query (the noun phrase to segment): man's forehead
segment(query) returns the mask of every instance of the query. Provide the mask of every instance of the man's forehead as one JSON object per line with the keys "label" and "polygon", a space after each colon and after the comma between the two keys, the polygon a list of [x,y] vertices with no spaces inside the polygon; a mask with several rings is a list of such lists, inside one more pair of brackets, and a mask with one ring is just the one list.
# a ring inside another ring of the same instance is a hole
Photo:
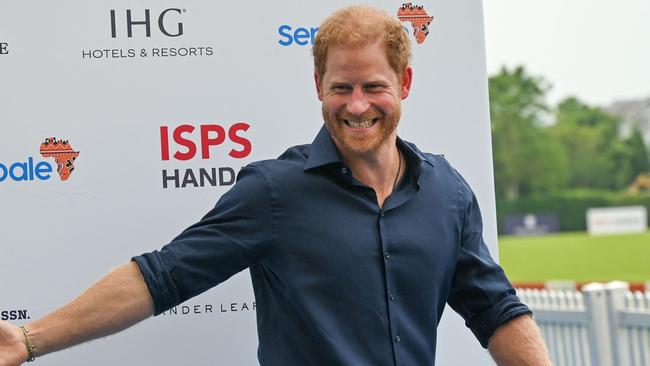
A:
{"label": "man's forehead", "polygon": [[365,78],[372,77],[379,79],[385,79],[385,74],[392,71],[387,57],[383,49],[367,45],[363,47],[354,49],[338,47],[330,50],[328,56],[326,63],[325,74],[332,78],[343,78],[347,79],[356,76]]}

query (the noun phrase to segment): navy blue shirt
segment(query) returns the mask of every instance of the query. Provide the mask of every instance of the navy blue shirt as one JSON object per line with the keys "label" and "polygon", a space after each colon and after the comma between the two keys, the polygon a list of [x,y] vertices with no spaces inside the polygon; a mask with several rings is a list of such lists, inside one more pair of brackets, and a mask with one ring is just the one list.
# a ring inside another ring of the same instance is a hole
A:
{"label": "navy blue shirt", "polygon": [[518,299],[500,267],[492,259],[482,237],[482,222],[476,198],[463,178],[440,156],[422,153],[414,145],[398,139],[398,147],[407,158],[407,173],[380,209],[373,189],[356,180],[340,158],[324,126],[312,144],[292,147],[277,159],[253,163],[241,170],[236,184],[201,221],[187,229],[161,250],[132,258],[139,265],[154,301],[156,315],[222,282],[243,269],[249,268],[256,297],[259,344],[258,356],[261,365],[434,365],[437,328],[446,302],[459,313],[484,347],[496,327],[517,316],[531,312]]}

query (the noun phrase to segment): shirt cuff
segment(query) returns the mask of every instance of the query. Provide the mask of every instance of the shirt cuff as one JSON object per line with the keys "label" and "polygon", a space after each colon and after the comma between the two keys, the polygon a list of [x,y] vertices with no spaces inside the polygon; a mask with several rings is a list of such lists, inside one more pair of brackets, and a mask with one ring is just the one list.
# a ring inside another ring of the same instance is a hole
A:
{"label": "shirt cuff", "polygon": [[154,303],[154,315],[158,315],[171,308],[179,303],[179,294],[174,282],[161,257],[158,251],[147,253],[131,258],[139,267]]}
{"label": "shirt cuff", "polygon": [[487,348],[488,342],[493,333],[498,327],[519,316],[527,314],[532,315],[532,311],[514,295],[508,295],[496,303],[491,307],[466,324],[471,330],[479,341],[483,348]]}

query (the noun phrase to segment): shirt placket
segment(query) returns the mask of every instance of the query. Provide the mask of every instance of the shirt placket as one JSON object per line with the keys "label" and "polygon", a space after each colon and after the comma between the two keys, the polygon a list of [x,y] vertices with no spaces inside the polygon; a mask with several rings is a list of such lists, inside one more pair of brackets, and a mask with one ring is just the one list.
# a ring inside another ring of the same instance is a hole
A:
{"label": "shirt placket", "polygon": [[[400,328],[398,323],[399,301],[399,290],[397,280],[395,279],[396,265],[394,260],[396,255],[399,255],[396,251],[398,243],[392,243],[388,234],[390,229],[386,223],[389,223],[391,214],[396,214],[393,210],[406,202],[412,197],[415,192],[409,181],[405,186],[399,185],[397,190],[385,200],[383,208],[379,208],[377,215],[378,215],[379,244],[381,249],[384,268],[384,278],[385,300],[387,306],[388,320],[393,356],[394,365],[399,365],[401,349],[400,345],[405,341],[400,333]],[[372,192],[368,197],[376,204],[376,197],[373,190],[362,183],[353,178],[350,169],[343,165],[340,168],[340,172],[345,178],[349,182],[356,186],[362,187]]]}
{"label": "shirt placket", "polygon": [[394,247],[390,241],[387,234],[387,225],[388,213],[384,210],[380,208],[378,222],[380,243],[383,255],[383,261],[385,277],[384,280],[385,292],[389,321],[389,326],[395,365],[398,364],[400,349],[400,343],[403,342],[396,316],[398,304],[398,291],[393,273],[395,272],[394,263],[395,256]]}

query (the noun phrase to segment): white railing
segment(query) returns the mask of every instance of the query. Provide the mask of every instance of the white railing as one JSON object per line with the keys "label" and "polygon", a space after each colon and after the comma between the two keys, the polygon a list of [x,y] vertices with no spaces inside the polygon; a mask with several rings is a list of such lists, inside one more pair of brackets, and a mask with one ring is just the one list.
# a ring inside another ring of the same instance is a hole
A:
{"label": "white railing", "polygon": [[533,311],[537,322],[553,359],[553,364],[559,366],[650,366],[650,292],[630,292],[628,283],[615,281],[607,284],[593,283],[583,287],[582,291],[562,290],[517,289],[518,295]]}

